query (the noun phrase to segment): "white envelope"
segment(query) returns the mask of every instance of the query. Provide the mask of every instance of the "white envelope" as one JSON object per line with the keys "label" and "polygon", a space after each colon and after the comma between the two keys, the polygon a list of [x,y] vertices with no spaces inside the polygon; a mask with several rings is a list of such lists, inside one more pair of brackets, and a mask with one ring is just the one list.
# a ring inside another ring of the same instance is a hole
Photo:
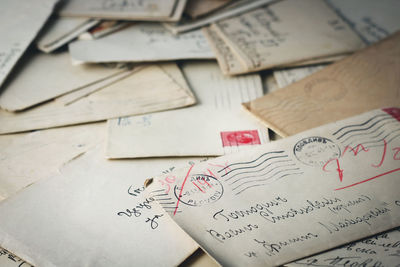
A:
{"label": "white envelope", "polygon": [[128,1],[118,0],[114,1],[100,0],[102,1],[94,0],[87,0],[83,1],[77,0],[69,0],[59,9],[59,14],[62,16],[84,17],[129,20],[143,20],[166,21],[178,21],[180,18],[184,9],[187,0],[132,0]]}
{"label": "white envelope", "polygon": [[211,50],[204,36],[200,30],[176,36],[175,36],[158,23],[138,23],[99,39],[95,40],[81,40],[70,43],[69,48],[71,57],[78,62],[125,62],[162,61],[184,59],[211,59],[215,58],[214,54]]}
{"label": "white envelope", "polygon": [[[354,117],[307,131],[251,150],[225,156],[194,165],[153,179],[148,189],[149,196],[161,192],[165,192],[172,201],[167,204],[161,204],[176,222],[213,257],[224,266],[277,266],[372,235],[400,226],[400,194],[398,189],[400,185],[400,108],[387,108],[382,110],[376,110]],[[172,181],[167,188],[162,182],[167,178]]]}
{"label": "white envelope", "polygon": [[328,60],[333,56],[351,53],[363,47],[364,43],[345,21],[340,18],[324,1],[314,0],[288,0],[277,2],[256,10],[248,12],[236,17],[217,22],[210,27],[212,33],[208,32],[208,38],[224,73],[229,74],[238,74],[261,70],[279,66],[286,66],[294,64],[308,64]]}
{"label": "white envelope", "polygon": [[42,52],[49,53],[57,49],[66,44],[77,37],[82,33],[100,23],[100,20],[80,18],[72,18],[58,17],[49,20],[49,21],[41,33],[36,41],[38,47]]}
{"label": "white envelope", "polygon": [[42,0],[33,2],[29,0],[13,1],[15,0],[2,0],[0,4],[0,16],[1,20],[0,33],[1,38],[0,49],[0,87],[5,79],[31,42],[36,36],[39,31],[50,15],[57,1],[58,0]]}
{"label": "white envelope", "polygon": [[[42,105],[36,108],[23,112],[15,113],[11,113],[4,111],[0,111],[0,133],[9,133],[56,127],[104,120],[117,117],[138,114],[143,114],[151,112],[176,108],[194,104],[195,100],[191,92],[177,83],[160,67],[156,65],[151,65],[109,86],[67,106],[60,102],[54,101]],[[166,68],[170,68],[171,71],[180,72],[175,64],[169,64]]]}
{"label": "white envelope", "polygon": [[69,92],[92,85],[100,81],[111,77],[123,71],[122,69],[92,64],[88,65],[72,66],[70,62],[69,54],[66,52],[54,54],[34,53],[25,57],[21,61],[22,64],[18,66],[5,84],[0,94],[0,108],[10,111],[16,111],[25,109],[52,99]]}
{"label": "white envelope", "polygon": [[124,118],[108,120],[108,132],[106,156],[110,158],[164,157],[169,156],[215,156],[250,148],[268,142],[268,131],[252,117],[242,113],[241,104],[248,99],[255,99],[263,94],[262,82],[259,75],[248,75],[231,78],[223,76],[215,62],[189,62],[182,65],[183,72],[198,101],[197,105],[193,107]]}
{"label": "white envelope", "polygon": [[399,30],[400,30],[400,18],[398,15],[398,10],[400,10],[400,2],[396,0],[375,1],[373,0],[328,0],[328,3],[343,17],[347,20],[354,30],[358,32],[363,39],[365,41],[370,44],[380,40]]}
{"label": "white envelope", "polygon": [[156,199],[167,203],[163,193],[153,199],[145,196],[143,182],[145,178],[163,171],[168,172],[173,165],[187,166],[187,159],[177,160],[109,161],[104,159],[101,146],[72,161],[60,170],[60,174],[36,183],[14,196],[0,203],[0,245],[37,266],[176,266],[197,249],[198,245],[176,225],[155,201]]}
{"label": "white envelope", "polygon": [[45,178],[58,174],[61,167],[70,160],[86,151],[105,140],[105,123],[97,123],[95,124],[88,124],[79,126],[67,127],[38,131],[24,134],[0,135],[0,147],[2,148],[0,152],[0,200],[6,198],[39,180]]}

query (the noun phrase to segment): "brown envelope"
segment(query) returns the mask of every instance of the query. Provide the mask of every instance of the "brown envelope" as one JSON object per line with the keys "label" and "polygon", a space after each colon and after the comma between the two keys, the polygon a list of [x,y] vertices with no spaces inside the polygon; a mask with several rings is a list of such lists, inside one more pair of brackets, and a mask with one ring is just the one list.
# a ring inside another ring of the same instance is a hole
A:
{"label": "brown envelope", "polygon": [[395,106],[400,104],[400,31],[392,36],[378,43],[340,61],[302,80],[287,87],[250,102],[243,104],[246,109],[265,123],[270,128],[282,136],[289,136],[311,128],[359,114],[370,110],[386,106]]}

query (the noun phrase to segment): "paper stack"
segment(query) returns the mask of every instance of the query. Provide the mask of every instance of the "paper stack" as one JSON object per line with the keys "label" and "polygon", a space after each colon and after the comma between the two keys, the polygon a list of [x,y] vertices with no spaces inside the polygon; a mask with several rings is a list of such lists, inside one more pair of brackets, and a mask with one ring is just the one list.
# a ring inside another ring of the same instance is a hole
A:
{"label": "paper stack", "polygon": [[3,0],[0,4],[2,42],[0,46],[0,266],[320,266],[398,266],[399,259],[400,195],[399,191],[400,153],[400,35],[399,2],[395,0],[254,0],[59,0],[17,1]]}

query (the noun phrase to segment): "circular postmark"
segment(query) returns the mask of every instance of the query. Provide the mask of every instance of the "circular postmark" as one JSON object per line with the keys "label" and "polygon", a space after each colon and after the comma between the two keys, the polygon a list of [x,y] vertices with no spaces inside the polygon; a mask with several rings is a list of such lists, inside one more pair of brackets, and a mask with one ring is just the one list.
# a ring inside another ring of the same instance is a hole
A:
{"label": "circular postmark", "polygon": [[194,206],[198,207],[207,204],[215,202],[220,199],[223,194],[224,189],[221,183],[214,177],[209,175],[201,174],[192,174],[188,179],[185,184],[183,188],[181,187],[175,186],[174,190],[174,194],[176,198],[180,200],[180,202],[190,206]]}
{"label": "circular postmark", "polygon": [[329,78],[318,78],[320,79],[315,79],[309,82],[304,86],[304,90],[307,96],[318,101],[322,101],[327,102],[336,101],[342,99],[347,94],[347,90],[343,84],[333,79]]}
{"label": "circular postmark", "polygon": [[341,153],[339,146],[329,139],[324,137],[314,136],[312,137],[304,138],[295,144],[293,151],[297,159],[301,162],[307,165],[312,166],[324,166],[330,159],[339,158]]}

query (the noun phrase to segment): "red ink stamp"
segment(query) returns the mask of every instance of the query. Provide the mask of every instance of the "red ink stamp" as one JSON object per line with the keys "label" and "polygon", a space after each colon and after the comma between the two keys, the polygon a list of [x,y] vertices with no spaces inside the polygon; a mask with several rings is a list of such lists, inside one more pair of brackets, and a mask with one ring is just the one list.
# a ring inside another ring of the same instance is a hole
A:
{"label": "red ink stamp", "polygon": [[382,110],[390,115],[399,121],[400,121],[400,109],[398,108],[384,108],[386,109],[382,109]]}
{"label": "red ink stamp", "polygon": [[260,145],[261,143],[258,132],[257,130],[247,130],[245,131],[237,131],[221,132],[221,136],[223,147],[231,146],[252,145]]}

